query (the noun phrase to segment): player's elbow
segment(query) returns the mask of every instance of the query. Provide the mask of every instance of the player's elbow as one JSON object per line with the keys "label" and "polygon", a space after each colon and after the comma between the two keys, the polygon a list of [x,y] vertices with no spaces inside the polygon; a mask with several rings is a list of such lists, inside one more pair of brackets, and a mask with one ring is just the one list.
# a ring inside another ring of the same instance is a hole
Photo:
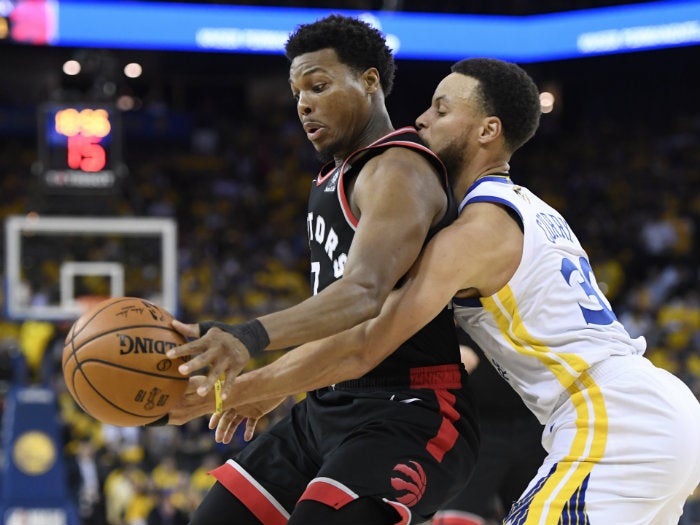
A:
{"label": "player's elbow", "polygon": [[384,302],[389,292],[376,283],[360,280],[349,283],[352,287],[352,293],[351,293],[353,308],[355,311],[355,317],[358,323],[372,319],[378,316],[381,311]]}
{"label": "player's elbow", "polygon": [[372,340],[371,336],[373,323],[367,323],[356,329],[357,336],[352,353],[347,363],[347,370],[355,378],[361,377],[375,368],[388,356],[390,352],[384,351],[383,346]]}
{"label": "player's elbow", "polygon": [[365,295],[359,302],[359,307],[361,314],[362,321],[366,321],[372,319],[376,317],[380,314],[383,302],[380,297],[376,296],[370,297]]}
{"label": "player's elbow", "polygon": [[359,349],[350,356],[345,359],[342,365],[344,380],[350,380],[362,377],[376,367],[380,362],[365,349]]}

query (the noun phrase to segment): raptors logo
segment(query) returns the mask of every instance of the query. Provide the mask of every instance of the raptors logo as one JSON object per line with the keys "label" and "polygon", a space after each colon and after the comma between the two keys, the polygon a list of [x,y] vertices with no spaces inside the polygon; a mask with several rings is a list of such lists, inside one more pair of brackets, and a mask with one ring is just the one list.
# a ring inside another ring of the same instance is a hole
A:
{"label": "raptors logo", "polygon": [[391,478],[391,485],[397,492],[396,501],[410,507],[414,506],[421,498],[425,491],[427,480],[423,469],[420,464],[414,461],[410,461],[410,464],[398,464],[394,467],[393,472],[400,475]]}

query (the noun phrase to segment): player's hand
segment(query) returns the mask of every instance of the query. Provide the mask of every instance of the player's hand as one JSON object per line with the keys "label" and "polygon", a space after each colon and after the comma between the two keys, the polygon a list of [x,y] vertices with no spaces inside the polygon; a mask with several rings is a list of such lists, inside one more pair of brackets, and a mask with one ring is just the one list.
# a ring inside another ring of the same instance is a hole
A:
{"label": "player's hand", "polygon": [[182,335],[189,340],[191,339],[195,339],[200,337],[200,331],[199,324],[196,323],[188,324],[183,323],[175,319],[173,319],[171,323],[173,327]]}
{"label": "player's hand", "polygon": [[189,421],[211,413],[215,403],[214,397],[213,393],[208,396],[202,397],[197,392],[197,388],[203,384],[207,377],[200,375],[194,375],[189,378],[189,382],[184,394],[178,403],[172,408],[168,414],[168,424],[177,425],[182,425]]}
{"label": "player's hand", "polygon": [[236,430],[242,421],[246,419],[246,425],[244,435],[244,440],[248,441],[252,440],[257,423],[261,418],[275,409],[285,400],[287,395],[280,398],[261,401],[227,409],[222,414],[215,413],[211,416],[209,424],[209,429],[216,429],[215,434],[215,438],[216,442],[227,444],[231,441]]}
{"label": "player's hand", "polygon": [[[188,356],[192,357],[187,363],[180,365],[178,369],[181,374],[188,375],[199,370],[207,368],[206,379],[195,391],[201,396],[208,396],[218,379],[225,376],[222,386],[221,393],[222,399],[226,399],[235,379],[250,359],[249,353],[245,346],[234,336],[214,326],[203,336],[168,351],[167,356],[171,359]],[[186,337],[190,338],[199,336],[199,325],[185,324],[175,320],[171,323],[177,331]]]}

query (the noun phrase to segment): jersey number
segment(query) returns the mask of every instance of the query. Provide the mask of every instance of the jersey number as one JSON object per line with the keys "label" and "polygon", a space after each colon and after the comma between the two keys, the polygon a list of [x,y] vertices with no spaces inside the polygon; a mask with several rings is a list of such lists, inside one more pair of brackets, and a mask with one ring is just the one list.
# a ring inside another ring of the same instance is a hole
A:
{"label": "jersey number", "polygon": [[321,266],[319,262],[311,262],[311,272],[313,279],[313,295],[316,295],[318,292],[319,284],[320,266]]}
{"label": "jersey number", "polygon": [[594,280],[592,269],[588,260],[584,257],[579,257],[579,266],[574,262],[566,258],[562,259],[561,270],[562,275],[570,287],[574,285],[570,280],[571,275],[575,272],[583,279],[575,281],[583,290],[589,298],[596,300],[602,309],[600,310],[587,308],[578,303],[585,320],[588,324],[608,325],[617,320],[616,316],[604,298],[602,293],[598,288]]}

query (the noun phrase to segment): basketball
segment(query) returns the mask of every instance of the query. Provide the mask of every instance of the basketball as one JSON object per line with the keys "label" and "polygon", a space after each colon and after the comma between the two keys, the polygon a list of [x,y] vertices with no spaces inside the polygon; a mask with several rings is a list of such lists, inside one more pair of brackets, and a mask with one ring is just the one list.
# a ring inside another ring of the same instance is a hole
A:
{"label": "basketball", "polygon": [[62,369],[66,385],[73,398],[84,411],[101,422],[118,426],[141,426],[157,420],[166,414],[183,395],[189,379],[176,370],[184,360],[171,360],[164,355],[171,348],[185,343],[186,339],[171,327],[172,315],[161,307],[146,300],[134,297],[114,297],[99,303],[88,310],[75,321],[67,335],[62,356]]}

